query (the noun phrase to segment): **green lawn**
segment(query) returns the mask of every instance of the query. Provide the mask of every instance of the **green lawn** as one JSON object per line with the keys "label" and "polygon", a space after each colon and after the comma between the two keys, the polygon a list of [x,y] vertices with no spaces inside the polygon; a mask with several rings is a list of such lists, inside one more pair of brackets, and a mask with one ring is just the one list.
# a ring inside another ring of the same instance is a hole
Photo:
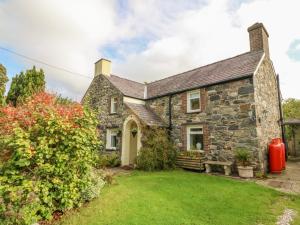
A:
{"label": "green lawn", "polygon": [[[93,225],[98,224],[113,225],[117,224],[124,225],[174,225],[193,224],[197,225],[204,224],[228,225],[241,224],[249,225],[254,224],[275,224],[278,215],[282,213],[285,207],[296,209],[300,215],[300,198],[295,196],[285,195],[273,190],[259,186],[252,182],[246,182],[208,175],[177,170],[170,172],[157,172],[151,173],[134,171],[131,175],[124,175],[116,178],[116,184],[106,187],[103,192],[101,197],[97,199],[78,210],[69,213],[62,218],[61,224],[77,225]],[[294,224],[300,224],[300,218],[299,215]]]}

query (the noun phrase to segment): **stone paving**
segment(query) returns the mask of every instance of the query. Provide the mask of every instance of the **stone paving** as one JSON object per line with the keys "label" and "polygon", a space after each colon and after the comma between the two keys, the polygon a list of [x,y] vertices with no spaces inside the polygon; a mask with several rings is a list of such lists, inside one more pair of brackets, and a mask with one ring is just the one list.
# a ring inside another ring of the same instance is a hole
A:
{"label": "stone paving", "polygon": [[257,180],[257,183],[266,186],[273,188],[277,190],[282,191],[288,193],[300,194],[300,161],[288,161],[286,165],[286,170],[281,173],[283,174],[268,174],[268,178],[263,180]]}

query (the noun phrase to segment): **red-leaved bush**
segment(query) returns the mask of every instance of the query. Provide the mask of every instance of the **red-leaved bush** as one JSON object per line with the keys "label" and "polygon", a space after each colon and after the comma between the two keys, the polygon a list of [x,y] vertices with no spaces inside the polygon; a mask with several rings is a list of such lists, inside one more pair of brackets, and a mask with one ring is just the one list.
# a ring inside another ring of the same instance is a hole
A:
{"label": "red-leaved bush", "polygon": [[91,173],[96,154],[100,147],[97,132],[97,119],[92,113],[77,103],[60,104],[55,96],[47,93],[39,93],[23,104],[16,107],[8,106],[0,108],[0,224],[31,224],[43,219],[49,219],[54,211],[63,211],[78,206],[96,196],[104,183],[97,179],[93,180]]}
{"label": "red-leaved bush", "polygon": [[57,116],[59,116],[67,123],[71,123],[74,118],[83,116],[83,107],[78,103],[66,104],[64,105],[56,104],[56,96],[43,92],[35,95],[26,103],[22,105],[15,107],[9,105],[5,107],[0,108],[0,135],[10,134],[16,126],[19,126],[20,128],[27,129],[35,125],[38,119],[42,117],[46,119],[50,117],[52,113],[57,113]]}

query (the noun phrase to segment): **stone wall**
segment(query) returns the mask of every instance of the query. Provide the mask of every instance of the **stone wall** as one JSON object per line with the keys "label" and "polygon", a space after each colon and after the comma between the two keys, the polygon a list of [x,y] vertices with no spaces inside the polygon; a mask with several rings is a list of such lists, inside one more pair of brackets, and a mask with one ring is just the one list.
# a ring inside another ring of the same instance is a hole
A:
{"label": "stone wall", "polygon": [[276,75],[273,68],[272,63],[268,58],[265,58],[262,63],[254,77],[255,98],[257,122],[257,134],[259,143],[260,153],[259,158],[260,156],[261,166],[260,164],[261,169],[266,170],[267,168],[267,160],[268,144],[272,138],[281,137],[281,129],[279,121],[280,117],[279,105],[277,84]]}
{"label": "stone wall", "polygon": [[[103,143],[105,149],[106,139],[106,128],[115,128],[120,130],[118,139],[119,138],[117,150],[120,152],[121,148],[121,134],[124,118],[127,114],[127,110],[123,103],[123,96],[121,92],[112,85],[104,75],[95,76],[84,97],[82,103],[87,105],[91,107],[98,114],[99,122],[99,129],[100,137]],[[118,103],[117,113],[113,114],[110,113],[110,105],[111,97],[117,97]]]}
{"label": "stone wall", "polygon": [[[234,152],[237,147],[245,147],[251,150],[254,158],[257,159],[256,163],[259,164],[258,157],[258,143],[256,133],[254,94],[253,82],[251,78],[247,78],[242,80],[215,85],[201,89],[201,112],[193,113],[187,113],[186,108],[187,92],[176,94],[172,96],[172,136],[175,142],[182,150],[186,150],[186,128],[188,125],[199,124],[203,125],[204,135],[204,149],[208,158],[216,160],[234,160]],[[168,104],[168,96],[147,101],[147,103],[157,114],[162,116],[168,124]]]}
{"label": "stone wall", "polygon": [[[254,77],[210,86],[200,89],[201,96],[200,100],[201,112],[191,113],[187,112],[187,92],[179,93],[146,101],[146,105],[150,107],[155,113],[163,119],[166,124],[169,124],[169,117],[171,116],[171,133],[173,139],[176,145],[183,150],[187,150],[187,126],[199,124],[203,127],[204,148],[207,158],[213,160],[225,160],[234,161],[234,153],[236,148],[240,147],[244,147],[250,150],[256,163],[256,169],[261,170],[266,169],[267,150],[268,144],[271,138],[280,137],[279,114],[276,79],[271,61],[265,59]],[[106,133],[106,128],[115,128],[120,130],[118,151],[121,152],[121,132],[123,128],[123,122],[131,112],[123,103],[123,94],[111,84],[105,76],[100,75],[95,77],[85,95],[82,102],[88,105],[98,113],[99,121],[99,129],[102,141],[105,145]],[[118,108],[116,114],[110,114],[110,101],[111,97],[118,97]],[[171,114],[169,116],[169,100],[171,97]]]}
{"label": "stone wall", "polygon": [[166,97],[162,97],[154,99],[147,100],[146,105],[152,109],[164,122],[164,123],[168,124],[169,122],[169,96],[164,96]]}

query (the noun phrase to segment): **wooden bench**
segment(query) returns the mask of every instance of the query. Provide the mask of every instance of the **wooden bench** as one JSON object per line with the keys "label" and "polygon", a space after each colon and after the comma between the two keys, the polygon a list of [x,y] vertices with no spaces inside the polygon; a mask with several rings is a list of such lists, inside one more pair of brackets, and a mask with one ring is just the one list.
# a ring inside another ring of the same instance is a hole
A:
{"label": "wooden bench", "polygon": [[230,174],[231,176],[231,168],[233,163],[231,162],[214,161],[206,161],[202,163],[206,164],[205,165],[206,171],[206,173],[210,173],[211,171],[211,165],[216,165],[223,166],[225,173],[225,175],[229,176]]}
{"label": "wooden bench", "polygon": [[177,166],[181,168],[187,169],[198,170],[204,170],[204,166],[203,162],[200,157],[196,157],[182,156],[177,156],[176,163]]}

